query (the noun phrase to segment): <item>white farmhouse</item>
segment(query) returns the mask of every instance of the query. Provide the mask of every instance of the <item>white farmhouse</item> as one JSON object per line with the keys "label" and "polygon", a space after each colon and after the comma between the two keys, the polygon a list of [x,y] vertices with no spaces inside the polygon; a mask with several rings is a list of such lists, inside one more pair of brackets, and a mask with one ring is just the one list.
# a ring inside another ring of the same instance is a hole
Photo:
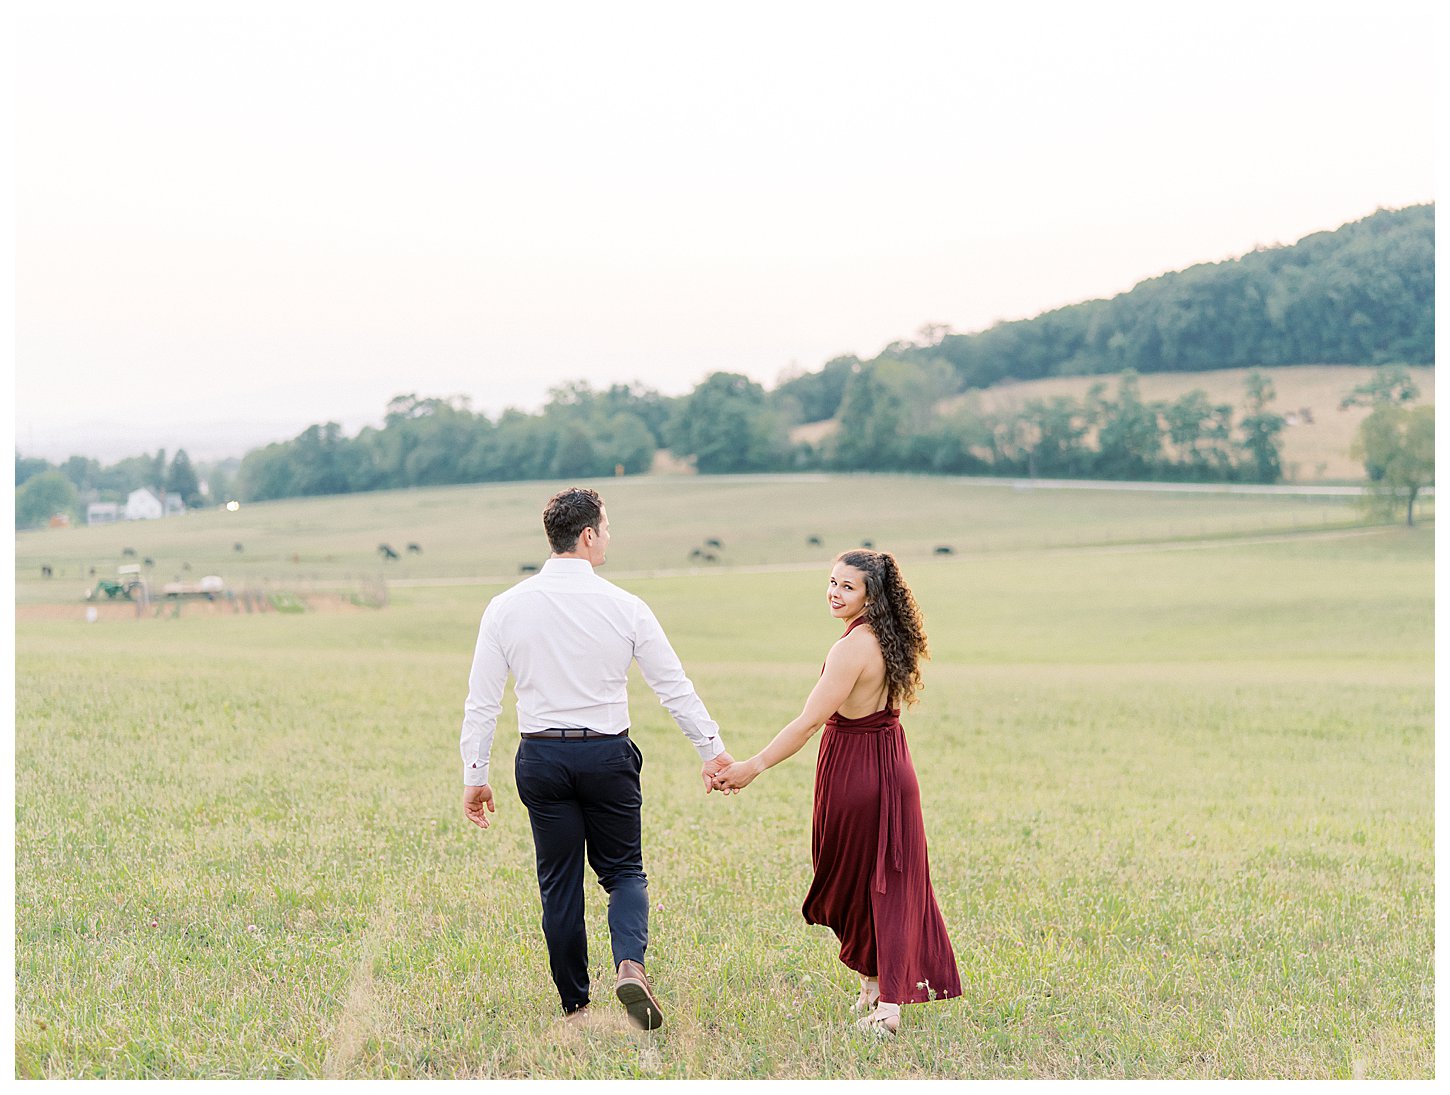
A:
{"label": "white farmhouse", "polygon": [[164,503],[151,489],[141,488],[129,493],[125,508],[125,519],[130,520],[155,519],[183,512],[184,507],[181,499],[175,495],[166,495]]}

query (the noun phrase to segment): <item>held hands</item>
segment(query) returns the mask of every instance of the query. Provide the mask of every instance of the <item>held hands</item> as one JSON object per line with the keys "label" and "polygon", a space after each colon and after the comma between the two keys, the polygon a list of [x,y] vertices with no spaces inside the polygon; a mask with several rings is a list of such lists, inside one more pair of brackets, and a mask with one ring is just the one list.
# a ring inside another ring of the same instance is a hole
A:
{"label": "held hands", "polygon": [[714,777],[713,788],[726,794],[737,793],[751,782],[764,770],[764,766],[756,756],[744,761],[734,763],[725,768]]}
{"label": "held hands", "polygon": [[704,763],[701,770],[701,775],[707,795],[712,789],[712,782],[718,773],[734,763],[733,757],[727,752],[723,751]]}
{"label": "held hands", "polygon": [[488,813],[495,812],[494,798],[491,786],[486,785],[465,787],[463,801],[465,816],[473,823],[483,829],[489,828],[490,824],[485,812],[485,806]]}

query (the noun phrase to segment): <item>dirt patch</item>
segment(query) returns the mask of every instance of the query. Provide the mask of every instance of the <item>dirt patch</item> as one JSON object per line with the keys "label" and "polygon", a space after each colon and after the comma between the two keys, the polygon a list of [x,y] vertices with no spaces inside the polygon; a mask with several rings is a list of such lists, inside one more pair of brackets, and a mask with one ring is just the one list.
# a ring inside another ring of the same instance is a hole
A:
{"label": "dirt patch", "polygon": [[[158,600],[144,608],[133,602],[111,600],[54,604],[22,604],[16,606],[16,621],[49,621],[108,622],[201,617],[214,618],[250,615],[289,614],[264,596],[231,600]],[[353,603],[346,595],[313,593],[304,597],[292,595],[282,601],[283,605],[295,605],[290,614],[327,613],[354,613],[372,610]]]}

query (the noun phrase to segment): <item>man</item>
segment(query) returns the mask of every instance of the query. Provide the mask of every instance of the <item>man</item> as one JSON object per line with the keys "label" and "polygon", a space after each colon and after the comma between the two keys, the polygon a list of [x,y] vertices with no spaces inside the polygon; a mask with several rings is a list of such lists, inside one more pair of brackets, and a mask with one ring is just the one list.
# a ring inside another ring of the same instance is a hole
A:
{"label": "man", "polygon": [[611,532],[601,497],[589,488],[571,488],[551,497],[542,515],[552,554],[539,573],[493,598],[482,615],[461,734],[465,816],[485,830],[495,806],[489,779],[489,754],[508,673],[514,674],[520,742],[515,763],[516,785],[532,824],[550,969],[566,1016],[583,1017],[589,1001],[583,886],[585,857],[609,896],[608,919],[617,978],[616,995],[635,1024],[649,1030],[662,1025],[664,1014],[643,969],[648,932],[648,895],[641,848],[641,753],[628,736],[627,677],[630,661],[637,661],[644,677],[700,755],[706,794],[715,774],[734,762],[652,612],[642,600],[594,574],[605,561]]}

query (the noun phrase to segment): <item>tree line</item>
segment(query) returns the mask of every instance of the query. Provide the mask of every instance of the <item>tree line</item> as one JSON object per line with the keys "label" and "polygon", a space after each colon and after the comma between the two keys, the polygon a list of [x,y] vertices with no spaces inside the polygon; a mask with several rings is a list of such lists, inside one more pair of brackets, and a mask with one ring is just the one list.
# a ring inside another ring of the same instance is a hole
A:
{"label": "tree line", "polygon": [[[1110,300],[1090,301],[966,336],[929,326],[915,340],[893,343],[874,359],[838,356],[816,371],[785,377],[771,390],[737,372],[714,372],[686,395],[671,397],[636,383],[596,389],[580,381],[553,389],[541,412],[507,410],[496,418],[472,411],[467,398],[399,395],[389,403],[382,424],[347,437],[336,422],[311,425],[295,438],[248,452],[231,478],[221,466],[211,469],[211,502],[223,492],[254,501],[393,488],[528,479],[586,478],[647,472],[658,450],[667,449],[705,474],[806,469],[1272,482],[1279,478],[1282,417],[1272,410],[1273,387],[1261,373],[1251,373],[1241,405],[1215,404],[1199,389],[1166,403],[1145,402],[1138,389],[1139,373],[1299,363],[1433,363],[1433,204],[1377,214],[1297,243],[1150,279]],[[203,499],[186,454],[134,457],[107,468],[80,456],[55,466],[17,454],[16,484],[25,494],[26,515],[32,519],[49,504],[74,509],[82,498],[118,499],[137,486],[163,487],[195,505]],[[986,413],[974,393],[1001,380],[1117,373],[1116,386],[1100,380],[1083,396],[1031,400],[1012,410]],[[794,426],[830,421],[835,427],[817,442],[791,441]]]}

